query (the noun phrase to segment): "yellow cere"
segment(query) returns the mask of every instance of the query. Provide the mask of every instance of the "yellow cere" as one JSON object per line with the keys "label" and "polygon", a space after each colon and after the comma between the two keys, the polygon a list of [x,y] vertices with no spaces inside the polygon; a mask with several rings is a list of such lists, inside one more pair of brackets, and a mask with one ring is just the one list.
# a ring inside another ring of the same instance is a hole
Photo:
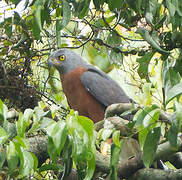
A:
{"label": "yellow cere", "polygon": [[59,59],[62,61],[66,60],[65,59],[65,55],[61,55],[60,57],[59,55]]}

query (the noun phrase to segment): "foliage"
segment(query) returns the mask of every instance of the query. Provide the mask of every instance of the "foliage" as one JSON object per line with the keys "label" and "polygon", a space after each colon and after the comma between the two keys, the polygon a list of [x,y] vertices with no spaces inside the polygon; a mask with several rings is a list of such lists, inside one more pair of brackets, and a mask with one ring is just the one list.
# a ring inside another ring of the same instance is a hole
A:
{"label": "foliage", "polygon": [[[179,0],[129,0],[122,1],[118,0],[64,0],[60,1],[54,0],[42,0],[24,1],[24,9],[20,13],[16,8],[20,6],[21,0],[8,0],[4,1],[7,10],[1,13],[0,32],[1,36],[0,47],[0,97],[10,107],[17,107],[21,112],[15,123],[7,121],[7,107],[0,101],[0,142],[5,151],[1,150],[0,157],[0,166],[9,176],[21,178],[30,176],[34,172],[40,173],[53,168],[60,172],[66,169],[65,176],[69,173],[74,162],[80,178],[91,179],[95,166],[94,156],[95,152],[93,129],[93,124],[89,119],[79,116],[71,111],[69,115],[62,111],[63,115],[59,116],[60,122],[53,121],[58,110],[51,105],[51,110],[45,112],[36,105],[41,99],[49,105],[53,102],[62,104],[66,110],[64,96],[61,92],[58,74],[51,69],[48,74],[46,62],[51,51],[61,47],[76,49],[80,53],[83,49],[83,55],[87,57],[92,64],[96,65],[106,72],[110,72],[115,66],[124,70],[130,84],[134,84],[133,91],[133,98],[144,106],[135,115],[132,126],[136,128],[145,166],[150,167],[154,160],[154,156],[161,138],[169,141],[173,149],[177,150],[177,141],[178,135],[181,131],[181,102],[182,86],[181,82],[182,68],[182,6]],[[27,151],[28,145],[27,138],[40,130],[48,134],[48,150],[52,163],[44,165],[37,171],[38,161],[34,154]],[[111,176],[116,178],[117,156],[122,146],[118,134],[115,130],[103,130],[100,135],[105,140],[112,135],[114,143],[111,148]],[[160,115],[164,110],[171,113],[168,119],[162,122]],[[62,158],[63,165],[58,167],[57,156]]]}
{"label": "foliage", "polygon": [[[28,177],[32,175],[37,176],[38,174],[42,178],[45,176],[42,173],[43,171],[54,170],[59,173],[64,171],[65,178],[71,170],[73,162],[75,163],[78,173],[80,179],[90,179],[93,175],[95,168],[95,142],[93,134],[93,122],[89,119],[85,117],[80,116],[72,110],[65,121],[63,120],[56,122],[52,119],[51,110],[45,112],[39,107],[35,107],[34,110],[30,109],[26,109],[23,113],[19,113],[19,116],[16,122],[12,123],[6,118],[7,112],[7,107],[0,100],[1,104],[1,125],[0,132],[1,152],[0,165],[1,171],[5,171],[8,177],[15,177],[19,178]],[[39,163],[37,158],[34,154],[30,152],[30,146],[29,141],[30,135],[38,135],[38,131],[46,132],[48,136],[48,140],[47,149],[50,157],[52,161],[48,164],[43,164],[37,168]],[[62,162],[62,166],[58,162],[58,157],[60,157]],[[6,128],[11,126],[11,129]]]}

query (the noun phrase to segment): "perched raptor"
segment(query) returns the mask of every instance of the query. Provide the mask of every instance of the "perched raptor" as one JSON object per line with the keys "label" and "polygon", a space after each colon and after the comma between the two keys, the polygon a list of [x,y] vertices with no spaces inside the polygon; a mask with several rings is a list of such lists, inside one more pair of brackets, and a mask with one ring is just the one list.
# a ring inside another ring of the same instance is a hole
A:
{"label": "perched raptor", "polygon": [[130,100],[121,87],[105,73],[99,70],[93,66],[84,61],[79,55],[72,51],[67,49],[59,49],[51,54],[48,62],[49,66],[53,66],[59,71],[62,84],[63,91],[66,95],[69,106],[73,109],[78,111],[80,115],[86,116],[93,120],[94,122],[98,122],[104,118],[104,112],[107,107],[108,106],[115,103],[128,103]]}

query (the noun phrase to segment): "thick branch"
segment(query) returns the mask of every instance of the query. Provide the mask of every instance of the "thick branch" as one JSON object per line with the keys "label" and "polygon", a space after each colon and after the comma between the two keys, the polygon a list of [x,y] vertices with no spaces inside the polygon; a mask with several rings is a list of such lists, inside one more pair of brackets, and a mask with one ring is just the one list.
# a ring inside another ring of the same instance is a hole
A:
{"label": "thick branch", "polygon": [[134,174],[135,175],[130,178],[130,179],[135,180],[167,180],[165,179],[170,180],[181,180],[182,178],[182,169],[178,170],[167,170],[167,171],[156,169],[150,169],[144,168],[146,169],[141,169]]}

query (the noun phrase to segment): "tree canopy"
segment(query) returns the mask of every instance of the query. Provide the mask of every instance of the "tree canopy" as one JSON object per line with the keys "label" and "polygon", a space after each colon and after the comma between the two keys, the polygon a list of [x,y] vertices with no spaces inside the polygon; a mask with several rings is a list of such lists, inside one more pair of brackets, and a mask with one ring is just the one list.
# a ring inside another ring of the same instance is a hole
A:
{"label": "tree canopy", "polygon": [[[32,176],[39,179],[51,176],[57,178],[65,178],[73,168],[80,179],[91,179],[95,171],[95,166],[100,168],[99,170],[109,175],[111,179],[122,178],[134,175],[130,172],[125,176],[122,164],[118,164],[120,153],[127,143],[124,139],[137,136],[142,155],[141,160],[137,167],[131,166],[134,172],[143,167],[151,167],[154,161],[161,159],[165,161],[171,169],[182,168],[167,157],[179,151],[182,145],[180,137],[182,114],[182,105],[181,101],[182,87],[181,79],[182,73],[182,5],[179,0],[59,0],[24,0],[4,0],[0,8],[0,97],[2,101],[0,101],[0,177],[11,177],[26,178]],[[80,116],[75,112],[69,109],[62,91],[58,73],[55,69],[48,69],[47,64],[48,57],[52,51],[61,48],[68,48],[78,52],[94,65],[108,73],[115,69],[122,73],[123,77],[117,77],[121,82],[124,76],[127,85],[124,89],[129,92],[138,105],[111,107],[111,111],[106,112],[109,118],[113,112],[120,112],[116,115],[121,115],[124,108],[125,114],[132,113],[134,116],[133,120],[127,123],[122,122],[122,130],[115,127],[98,128],[96,140],[94,134],[94,124],[90,119]],[[106,142],[110,136],[113,140],[110,151],[111,159],[104,159],[108,166],[101,165],[98,154],[98,150],[102,149],[102,142]],[[39,146],[33,137],[37,135],[43,137],[42,144],[45,149],[45,160],[40,154],[35,152],[35,148],[32,144]],[[11,108],[16,109],[11,116]],[[162,146],[166,151],[159,151]],[[61,164],[57,158],[61,157]],[[136,159],[141,157],[137,154]],[[50,161],[45,163],[46,158]]]}

